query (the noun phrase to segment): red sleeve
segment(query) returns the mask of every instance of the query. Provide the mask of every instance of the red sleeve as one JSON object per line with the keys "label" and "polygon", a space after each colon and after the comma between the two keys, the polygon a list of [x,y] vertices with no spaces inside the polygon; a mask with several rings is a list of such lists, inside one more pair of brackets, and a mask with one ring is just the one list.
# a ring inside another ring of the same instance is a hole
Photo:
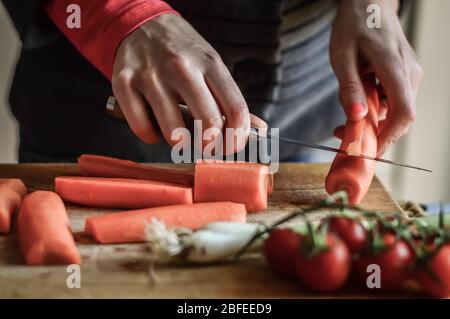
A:
{"label": "red sleeve", "polygon": [[[116,51],[122,40],[130,33],[144,23],[165,13],[179,14],[163,1],[156,0],[50,0],[45,4],[45,10],[57,26],[83,55],[109,79],[111,79],[114,59]],[[71,4],[77,4],[80,8],[81,17],[80,21],[81,27],[71,29],[67,27],[67,19],[73,11],[67,12],[67,7]]]}

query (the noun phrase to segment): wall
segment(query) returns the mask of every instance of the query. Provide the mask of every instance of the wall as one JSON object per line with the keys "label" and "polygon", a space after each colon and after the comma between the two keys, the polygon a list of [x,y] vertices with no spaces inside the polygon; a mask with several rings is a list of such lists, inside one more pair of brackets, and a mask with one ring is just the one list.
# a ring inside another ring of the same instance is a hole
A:
{"label": "wall", "polygon": [[17,157],[16,153],[17,145],[17,125],[13,120],[7,105],[7,100],[10,80],[19,48],[19,43],[18,38],[11,24],[3,6],[0,3],[0,162],[17,162]]}
{"label": "wall", "polygon": [[450,0],[439,0],[427,1],[423,0],[419,2],[417,22],[414,39],[418,56],[424,70],[423,81],[417,99],[418,114],[417,120],[406,141],[402,158],[406,161],[427,167],[433,170],[432,174],[409,171],[394,171],[392,178],[402,181],[395,190],[400,197],[414,198],[419,201],[436,201],[443,200],[450,201],[450,75]]}

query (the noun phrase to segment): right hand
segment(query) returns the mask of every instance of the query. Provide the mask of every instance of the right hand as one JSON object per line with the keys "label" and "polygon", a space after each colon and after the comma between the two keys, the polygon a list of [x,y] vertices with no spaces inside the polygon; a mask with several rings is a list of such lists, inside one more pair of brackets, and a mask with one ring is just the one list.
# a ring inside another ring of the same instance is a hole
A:
{"label": "right hand", "polygon": [[247,105],[238,87],[218,54],[194,29],[189,23],[179,16],[171,14],[165,14],[142,25],[123,40],[116,53],[113,70],[112,85],[114,94],[120,104],[125,117],[133,132],[146,143],[155,143],[159,141],[158,131],[151,122],[147,114],[146,105],[150,105],[155,116],[164,138],[171,146],[179,141],[171,140],[172,130],[185,126],[178,103],[184,101],[187,105],[194,119],[202,121],[203,130],[216,127],[220,133],[225,128],[240,128],[245,132],[245,136],[235,143],[237,152],[245,146],[250,128],[250,117]]}

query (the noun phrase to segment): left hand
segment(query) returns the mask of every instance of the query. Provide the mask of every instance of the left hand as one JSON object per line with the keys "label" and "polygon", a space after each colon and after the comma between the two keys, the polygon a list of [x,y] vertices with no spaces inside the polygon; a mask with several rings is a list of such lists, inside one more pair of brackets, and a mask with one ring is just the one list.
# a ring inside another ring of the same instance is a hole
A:
{"label": "left hand", "polygon": [[[380,115],[378,145],[378,156],[380,156],[407,131],[416,117],[415,100],[417,91],[422,75],[422,70],[416,59],[415,55],[404,34],[397,16],[398,0],[340,0],[337,15],[334,23],[330,46],[330,54],[331,64],[336,74],[340,88],[340,99],[348,119],[356,121],[364,117],[367,113],[367,104],[361,79],[359,74],[374,72],[380,83],[379,89],[387,98],[379,104],[383,106]],[[381,27],[371,29],[367,26],[366,21],[369,15],[366,11],[370,4],[380,5]]]}

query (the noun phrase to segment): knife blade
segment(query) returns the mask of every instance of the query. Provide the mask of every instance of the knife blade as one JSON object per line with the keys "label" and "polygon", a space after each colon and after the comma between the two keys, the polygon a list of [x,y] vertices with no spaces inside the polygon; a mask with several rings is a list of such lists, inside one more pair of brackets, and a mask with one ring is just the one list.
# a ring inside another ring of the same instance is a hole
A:
{"label": "knife blade", "polygon": [[[257,128],[251,127],[250,134],[258,138],[262,138],[271,139],[276,138],[279,142],[287,144],[294,145],[326,151],[341,154],[346,156],[366,159],[389,164],[401,167],[423,171],[432,173],[432,171],[428,169],[402,163],[398,163],[394,161],[364,154],[350,154],[346,151],[341,149],[319,144],[306,142],[277,136],[273,136],[268,133],[260,134]],[[106,110],[109,115],[121,119],[126,119],[115,97],[110,96],[106,104]],[[179,104],[183,114],[183,118],[186,120],[189,116],[187,106],[184,104]],[[156,123],[156,119],[150,109],[149,107],[149,115],[154,124]]]}
{"label": "knife blade", "polygon": [[[280,142],[288,144],[301,146],[311,148],[317,149],[325,151],[337,153],[345,155],[349,157],[354,157],[381,162],[397,166],[428,172],[432,172],[431,170],[407,164],[399,163],[389,160],[377,157],[367,155],[363,154],[349,154],[347,151],[340,149],[328,146],[313,143],[309,143],[301,141],[280,137],[276,137]],[[264,136],[258,135],[259,138],[267,138],[269,139],[273,138],[271,135],[267,134]]]}

